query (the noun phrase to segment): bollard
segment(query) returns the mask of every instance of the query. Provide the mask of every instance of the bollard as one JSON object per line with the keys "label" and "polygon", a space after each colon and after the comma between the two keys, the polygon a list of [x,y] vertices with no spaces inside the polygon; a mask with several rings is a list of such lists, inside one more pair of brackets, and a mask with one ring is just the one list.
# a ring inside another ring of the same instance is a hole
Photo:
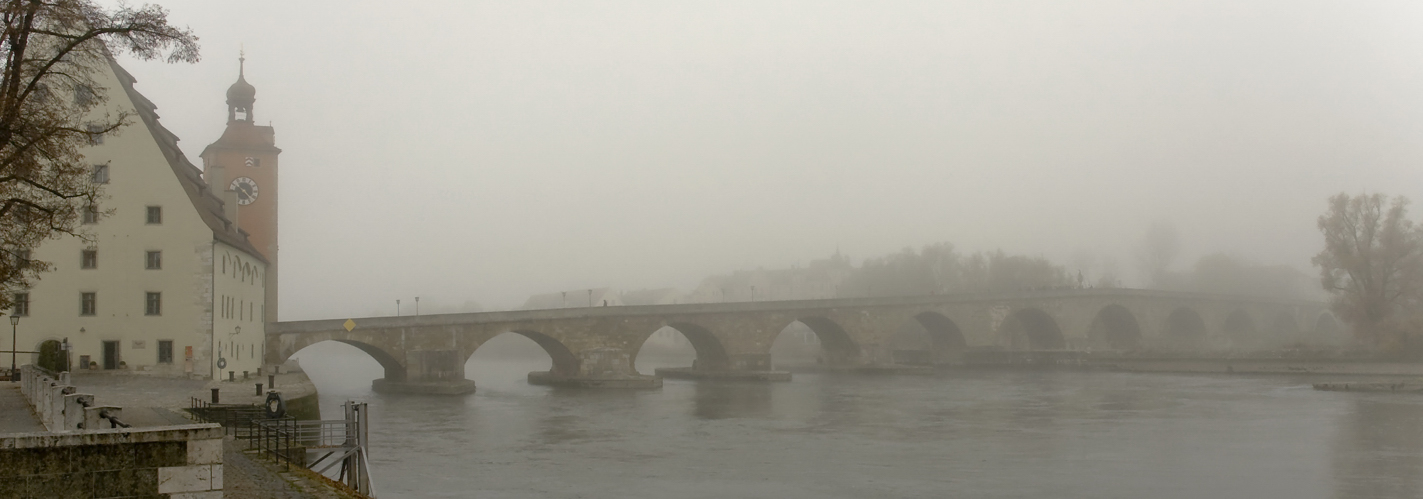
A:
{"label": "bollard", "polygon": [[268,375],[268,387],[274,389],[275,389],[275,375]]}
{"label": "bollard", "polygon": [[219,398],[220,388],[211,388],[211,404],[219,404]]}
{"label": "bollard", "polygon": [[262,383],[258,383],[254,386],[256,386],[256,391],[255,395],[260,396],[263,394],[263,385]]}
{"label": "bollard", "polygon": [[235,371],[229,371],[229,381],[234,383],[235,379]]}

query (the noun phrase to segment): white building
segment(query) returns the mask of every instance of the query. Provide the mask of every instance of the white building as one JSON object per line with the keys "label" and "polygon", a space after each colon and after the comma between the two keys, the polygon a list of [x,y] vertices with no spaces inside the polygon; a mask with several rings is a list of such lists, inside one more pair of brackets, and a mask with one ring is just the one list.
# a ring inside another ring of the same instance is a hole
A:
{"label": "white building", "polygon": [[257,371],[263,354],[267,262],[236,224],[236,207],[223,201],[225,186],[213,188],[177,146],[178,138],[159,124],[154,105],[133,89],[134,78],[113,62],[94,79],[108,91],[107,108],[94,111],[137,115],[133,123],[83,152],[95,166],[94,181],[104,183],[100,209],[114,211],[83,228],[94,237],[92,245],[74,237],[47,241],[33,252],[33,258],[53,262],[53,271],[42,274],[31,290],[16,297],[15,313],[20,315],[18,349],[38,351],[45,341],[69,341],[73,368],[122,369],[168,375],[221,376],[226,372]]}

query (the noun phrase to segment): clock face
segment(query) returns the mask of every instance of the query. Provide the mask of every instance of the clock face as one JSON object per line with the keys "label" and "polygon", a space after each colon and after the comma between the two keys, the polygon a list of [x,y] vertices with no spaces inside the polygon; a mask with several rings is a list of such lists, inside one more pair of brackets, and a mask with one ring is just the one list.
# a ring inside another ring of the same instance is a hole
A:
{"label": "clock face", "polygon": [[240,177],[233,180],[228,188],[237,192],[238,205],[248,205],[255,201],[260,193],[256,181],[248,177]]}

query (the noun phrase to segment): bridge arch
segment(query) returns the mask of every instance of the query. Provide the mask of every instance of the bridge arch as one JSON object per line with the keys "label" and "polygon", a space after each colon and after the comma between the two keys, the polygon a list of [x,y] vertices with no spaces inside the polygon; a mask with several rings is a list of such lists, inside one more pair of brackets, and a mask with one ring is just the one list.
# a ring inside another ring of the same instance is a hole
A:
{"label": "bridge arch", "polygon": [[1099,310],[1095,316],[1089,330],[1088,337],[1094,344],[1105,345],[1111,348],[1120,350],[1133,349],[1139,346],[1142,335],[1139,323],[1134,315],[1124,306],[1117,304],[1110,304]]}
{"label": "bridge arch", "polygon": [[1164,341],[1168,346],[1178,348],[1197,348],[1202,347],[1206,344],[1208,337],[1208,330],[1204,321],[1195,310],[1185,307],[1178,307],[1168,317],[1164,329]]}
{"label": "bridge arch", "polygon": [[[830,365],[852,363],[860,357],[860,348],[850,337],[848,333],[835,321],[823,316],[808,316],[799,318],[778,331],[771,344],[772,364],[784,364],[787,353],[799,358],[809,353],[804,347],[816,348],[816,362]],[[802,331],[807,330],[812,334],[807,338],[797,339],[786,333],[798,330]],[[809,339],[815,340],[806,344]],[[801,344],[797,347],[791,345]],[[789,346],[793,348],[782,348]]]}
{"label": "bridge arch", "polygon": [[695,357],[692,368],[708,370],[718,370],[730,368],[730,358],[721,341],[707,328],[700,325],[688,322],[673,322],[648,334],[633,355],[635,368],[638,356],[642,354],[645,348],[658,332],[668,330],[674,331],[687,340],[694,352]]}
{"label": "bridge arch", "polygon": [[557,339],[538,331],[527,329],[514,329],[497,334],[481,342],[479,346],[475,348],[465,360],[466,364],[482,346],[490,340],[506,334],[516,334],[533,341],[548,354],[552,362],[550,372],[564,376],[574,376],[578,374],[580,366],[580,362],[577,356],[573,354],[569,348]]}
{"label": "bridge arch", "polygon": [[1008,315],[999,328],[998,336],[1000,340],[1013,349],[1048,350],[1066,348],[1066,341],[1060,327],[1052,316],[1040,309],[1034,308],[1021,308]]}
{"label": "bridge arch", "polygon": [[960,328],[949,317],[934,311],[926,311],[912,316],[897,328],[889,341],[891,359],[894,363],[914,365],[931,365],[947,361],[957,361],[967,346],[967,342]]}
{"label": "bridge arch", "polygon": [[278,363],[295,356],[302,351],[311,346],[330,341],[351,346],[363,352],[377,362],[384,371],[384,378],[393,381],[406,381],[407,373],[406,368],[399,359],[380,347],[362,341],[347,339],[322,339],[317,341],[313,341],[297,346],[286,356],[278,360]]}
{"label": "bridge arch", "polygon": [[1258,332],[1254,322],[1248,312],[1242,309],[1236,309],[1228,314],[1223,324],[1221,329],[1224,336],[1231,344],[1236,346],[1258,342]]}
{"label": "bridge arch", "polygon": [[1333,338],[1339,336],[1344,330],[1343,326],[1331,312],[1323,312],[1316,318],[1315,325],[1316,334],[1324,338]]}
{"label": "bridge arch", "polygon": [[914,318],[928,333],[935,350],[961,350],[967,348],[967,340],[958,325],[946,316],[935,311],[928,311],[916,314]]}
{"label": "bridge arch", "polygon": [[1301,328],[1293,313],[1287,311],[1277,314],[1274,318],[1271,325],[1271,334],[1275,339],[1285,342],[1291,342],[1300,340]]}

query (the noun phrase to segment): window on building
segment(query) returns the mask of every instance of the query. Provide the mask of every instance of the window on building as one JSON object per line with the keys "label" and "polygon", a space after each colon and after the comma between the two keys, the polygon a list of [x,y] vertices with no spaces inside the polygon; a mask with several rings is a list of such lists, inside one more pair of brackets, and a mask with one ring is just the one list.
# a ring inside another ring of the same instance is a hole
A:
{"label": "window on building", "polygon": [[105,164],[98,164],[93,166],[91,177],[91,182],[95,184],[105,184],[109,183],[109,165]]}
{"label": "window on building", "polygon": [[157,362],[160,364],[173,364],[173,340],[158,340],[158,355]]}
{"label": "window on building", "polygon": [[31,257],[31,250],[17,250],[11,253],[15,259],[15,265],[20,268],[28,267]]}
{"label": "window on building", "polygon": [[79,85],[75,87],[74,98],[74,104],[81,106],[88,106],[92,104],[95,96],[93,88],[88,85]]}
{"label": "window on building", "polygon": [[102,145],[104,142],[104,127],[97,124],[88,124],[86,128],[88,143],[90,145]]}
{"label": "window on building", "polygon": [[83,250],[81,253],[81,268],[86,269],[93,269],[97,268],[97,250]]}
{"label": "window on building", "polygon": [[99,217],[99,210],[97,206],[91,204],[86,207],[83,212],[82,219],[82,224],[97,224]]}
{"label": "window on building", "polygon": [[148,206],[146,210],[146,224],[162,224],[162,206]]}
{"label": "window on building", "polygon": [[81,292],[81,306],[80,315],[85,316],[91,316],[96,315],[96,292]]}
{"label": "window on building", "polygon": [[154,270],[162,268],[162,251],[146,251],[146,269]]}
{"label": "window on building", "polygon": [[151,316],[161,315],[161,292],[146,292],[146,305],[145,314]]}
{"label": "window on building", "polygon": [[29,293],[15,293],[13,296],[13,314],[20,316],[29,316]]}

